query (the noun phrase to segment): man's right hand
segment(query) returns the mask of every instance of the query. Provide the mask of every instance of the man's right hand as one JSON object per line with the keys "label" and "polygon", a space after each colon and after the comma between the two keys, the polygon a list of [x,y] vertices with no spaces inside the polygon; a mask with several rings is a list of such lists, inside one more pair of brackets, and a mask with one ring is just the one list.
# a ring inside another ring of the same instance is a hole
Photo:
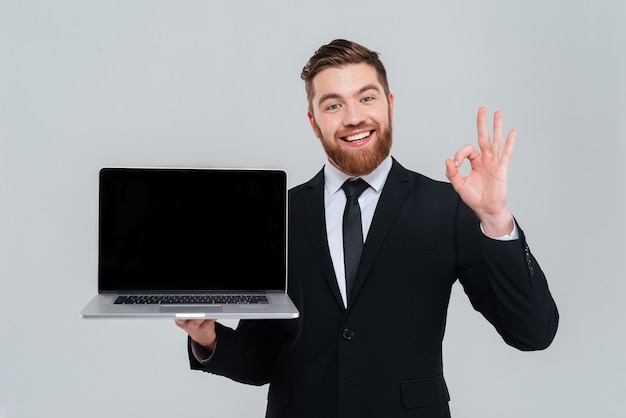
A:
{"label": "man's right hand", "polygon": [[176,325],[184,330],[191,338],[191,339],[211,352],[215,351],[216,343],[215,320],[195,320],[175,320]]}

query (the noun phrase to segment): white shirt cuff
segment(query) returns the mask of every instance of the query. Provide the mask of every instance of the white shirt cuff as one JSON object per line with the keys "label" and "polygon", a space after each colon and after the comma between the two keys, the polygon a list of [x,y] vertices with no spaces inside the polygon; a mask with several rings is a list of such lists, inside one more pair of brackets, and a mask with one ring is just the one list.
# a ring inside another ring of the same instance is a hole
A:
{"label": "white shirt cuff", "polygon": [[483,234],[488,237],[496,240],[503,241],[510,241],[514,240],[519,239],[519,232],[516,224],[514,220],[513,223],[513,229],[511,233],[507,235],[505,235],[498,237],[491,237],[485,233],[485,232],[483,228],[482,223],[480,224],[480,228]]}
{"label": "white shirt cuff", "polygon": [[191,349],[192,353],[196,359],[201,363],[205,365],[210,361],[212,357],[214,352],[211,352],[201,345],[192,340],[191,341]]}

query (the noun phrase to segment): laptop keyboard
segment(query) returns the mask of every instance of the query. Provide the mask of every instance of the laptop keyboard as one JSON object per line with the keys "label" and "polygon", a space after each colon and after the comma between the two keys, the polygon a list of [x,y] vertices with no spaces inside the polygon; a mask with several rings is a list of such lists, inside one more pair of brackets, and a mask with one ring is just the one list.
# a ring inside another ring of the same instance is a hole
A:
{"label": "laptop keyboard", "polygon": [[114,303],[117,304],[268,304],[267,296],[263,295],[150,295],[148,296],[134,295],[128,296],[118,296]]}

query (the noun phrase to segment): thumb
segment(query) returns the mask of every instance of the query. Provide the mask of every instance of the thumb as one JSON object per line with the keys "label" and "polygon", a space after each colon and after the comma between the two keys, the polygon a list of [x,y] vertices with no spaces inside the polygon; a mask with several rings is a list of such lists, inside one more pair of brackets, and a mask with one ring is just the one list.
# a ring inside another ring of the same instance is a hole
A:
{"label": "thumb", "polygon": [[454,161],[450,159],[445,160],[446,170],[446,176],[452,185],[455,190],[458,190],[461,186],[463,182],[463,179]]}

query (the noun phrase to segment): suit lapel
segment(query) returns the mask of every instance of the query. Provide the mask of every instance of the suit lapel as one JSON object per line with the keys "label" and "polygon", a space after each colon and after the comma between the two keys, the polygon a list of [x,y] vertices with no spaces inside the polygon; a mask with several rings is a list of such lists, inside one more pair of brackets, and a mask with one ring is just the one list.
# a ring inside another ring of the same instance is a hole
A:
{"label": "suit lapel", "polygon": [[400,164],[393,160],[393,165],[386,182],[376,208],[372,222],[364,247],[356,277],[353,286],[348,305],[350,307],[353,301],[357,296],[378,253],[399,211],[409,192],[409,182],[407,171]]}
{"label": "suit lapel", "polygon": [[326,281],[340,308],[344,311],[344,304],[339,289],[330,254],[327,237],[325,220],[324,197],[324,176],[322,170],[312,179],[306,184],[307,192],[304,197],[305,208],[313,250],[323,276]]}

